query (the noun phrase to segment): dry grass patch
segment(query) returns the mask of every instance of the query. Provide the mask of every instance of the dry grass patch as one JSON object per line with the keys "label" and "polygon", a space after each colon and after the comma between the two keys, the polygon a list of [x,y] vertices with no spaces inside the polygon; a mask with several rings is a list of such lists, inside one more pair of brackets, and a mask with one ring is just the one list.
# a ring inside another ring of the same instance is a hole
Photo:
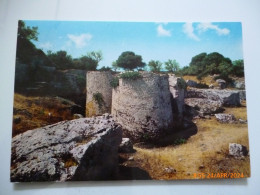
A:
{"label": "dry grass patch", "polygon": [[[197,119],[196,122],[198,129],[198,133],[190,138],[186,143],[176,146],[172,145],[166,147],[147,149],[139,147],[134,147],[137,151],[134,155],[136,165],[148,172],[153,179],[194,179],[194,173],[210,173],[230,172],[243,173],[245,177],[250,176],[250,164],[248,156],[242,159],[237,159],[228,155],[229,143],[238,143],[244,145],[249,149],[247,124],[221,124],[213,117],[210,119]],[[225,111],[233,112],[237,118],[238,114],[241,118],[246,119],[246,110],[245,106],[240,108],[229,108]]]}
{"label": "dry grass patch", "polygon": [[218,85],[212,76],[208,76],[204,77],[200,80],[198,80],[196,76],[188,75],[186,75],[182,77],[184,78],[182,79],[187,80],[192,80],[197,82],[198,83],[203,83],[207,85],[209,85],[213,84],[214,86],[218,86]]}
{"label": "dry grass patch", "polygon": [[64,120],[70,120],[74,118],[71,113],[70,108],[73,103],[64,99],[56,97],[29,97],[21,95],[16,93],[14,96],[14,109],[13,118],[20,118],[20,122],[13,123],[13,136],[18,135],[16,134],[22,133],[28,130],[40,127],[58,122]]}

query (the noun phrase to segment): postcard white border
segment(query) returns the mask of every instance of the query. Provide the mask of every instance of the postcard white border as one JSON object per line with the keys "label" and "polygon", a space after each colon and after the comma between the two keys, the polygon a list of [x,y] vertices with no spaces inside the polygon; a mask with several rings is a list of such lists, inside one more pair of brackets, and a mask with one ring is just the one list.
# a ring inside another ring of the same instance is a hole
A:
{"label": "postcard white border", "polygon": [[[259,56],[260,46],[260,11],[259,13],[260,1],[255,0],[249,1],[237,0],[199,1],[181,0],[183,1],[171,0],[162,0],[158,1],[152,0],[130,0],[126,1],[118,0],[102,1],[90,0],[85,1],[49,0],[0,0],[0,7],[0,95],[0,155],[1,159],[0,170],[0,191],[4,194],[66,194],[148,194],[242,194],[260,194],[260,190],[259,186],[260,180],[260,156],[259,152],[260,144],[259,140],[260,134],[260,122],[259,118],[260,98],[259,78],[260,72]],[[198,181],[138,181],[116,182],[80,182],[58,183],[44,183],[12,184],[9,182],[10,166],[11,132],[14,76],[17,24],[18,19],[55,20],[76,20],[99,21],[144,21],[199,22],[233,22],[242,22],[243,30],[243,41],[248,109],[249,132],[251,165],[251,179],[224,180]]]}

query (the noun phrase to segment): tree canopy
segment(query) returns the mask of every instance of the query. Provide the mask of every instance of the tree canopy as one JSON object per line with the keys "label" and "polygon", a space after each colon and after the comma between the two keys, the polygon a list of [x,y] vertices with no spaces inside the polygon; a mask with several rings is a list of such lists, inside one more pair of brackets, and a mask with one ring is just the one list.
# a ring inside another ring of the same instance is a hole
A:
{"label": "tree canopy", "polygon": [[149,61],[148,65],[150,69],[150,71],[155,72],[160,72],[162,67],[162,63],[161,62],[157,60],[158,61],[152,60],[150,61]]}
{"label": "tree canopy", "polygon": [[103,56],[102,51],[98,50],[100,51],[94,51],[88,52],[86,57],[90,58],[95,61],[96,61],[97,65],[98,65],[98,64],[103,58]]}
{"label": "tree canopy", "polygon": [[125,51],[127,52],[123,52],[118,58],[116,62],[117,66],[124,69],[128,70],[132,70],[137,68],[141,68],[145,66],[145,64],[146,63],[142,62],[142,57],[139,55],[134,54],[136,53],[129,51]]}
{"label": "tree canopy", "polygon": [[164,63],[165,65],[165,69],[170,72],[175,72],[180,70],[180,68],[179,63],[175,60],[171,60],[169,59],[168,61]]}
{"label": "tree canopy", "polygon": [[18,22],[18,38],[21,39],[27,39],[29,42],[29,40],[33,40],[38,41],[38,27],[32,27],[32,28],[25,25],[24,21],[20,20]]}

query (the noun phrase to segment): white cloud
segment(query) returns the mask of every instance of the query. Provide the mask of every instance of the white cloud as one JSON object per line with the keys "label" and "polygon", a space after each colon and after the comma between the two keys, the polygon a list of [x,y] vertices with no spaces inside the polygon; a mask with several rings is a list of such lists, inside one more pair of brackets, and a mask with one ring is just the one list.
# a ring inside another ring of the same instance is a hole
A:
{"label": "white cloud", "polygon": [[194,40],[199,41],[200,40],[198,36],[194,34],[194,29],[192,25],[192,23],[185,23],[183,26],[183,32],[190,38]]}
{"label": "white cloud", "polygon": [[215,30],[216,31],[218,35],[228,35],[230,32],[230,30],[226,28],[220,28],[216,25],[213,25],[212,23],[202,23],[198,24],[197,28],[199,32],[204,32],[210,29],[213,30]]}
{"label": "white cloud", "polygon": [[83,34],[77,35],[69,34],[67,35],[71,42],[72,41],[74,43],[77,48],[82,48],[88,44],[86,43],[92,39],[92,35],[90,34]]}
{"label": "white cloud", "polygon": [[54,46],[49,42],[44,42],[46,43],[41,43],[39,44],[39,48],[48,50],[49,49],[50,49]]}
{"label": "white cloud", "polygon": [[171,34],[170,30],[168,30],[164,29],[162,24],[159,24],[158,28],[157,26],[157,32],[158,36],[169,36],[170,38]]}

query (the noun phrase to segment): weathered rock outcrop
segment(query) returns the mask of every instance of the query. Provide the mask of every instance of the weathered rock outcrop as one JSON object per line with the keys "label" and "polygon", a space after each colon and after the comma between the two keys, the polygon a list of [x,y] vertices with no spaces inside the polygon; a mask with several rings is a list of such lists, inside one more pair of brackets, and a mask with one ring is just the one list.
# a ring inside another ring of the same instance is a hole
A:
{"label": "weathered rock outcrop", "polygon": [[239,91],[233,90],[227,90],[209,89],[200,89],[192,88],[187,91],[187,95],[186,98],[198,98],[209,99],[215,101],[220,101],[223,105],[224,106],[240,106],[240,96]]}
{"label": "weathered rock outcrop", "polygon": [[216,119],[220,122],[223,123],[232,123],[236,122],[236,119],[233,114],[215,114]]}
{"label": "weathered rock outcrop", "polygon": [[198,98],[186,98],[184,103],[196,111],[193,115],[201,115],[199,116],[210,115],[216,113],[222,112],[224,109],[222,107],[222,103],[220,101],[216,101],[208,99]]}
{"label": "weathered rock outcrop", "polygon": [[239,90],[240,100],[246,100],[246,91],[244,90]]}
{"label": "weathered rock outcrop", "polygon": [[112,95],[112,87],[110,83],[113,77],[110,71],[88,71],[87,74],[87,89],[86,110],[86,116],[95,116],[100,115],[106,113],[111,113]]}
{"label": "weathered rock outcrop", "polygon": [[123,138],[121,144],[119,146],[119,152],[126,153],[130,153],[135,151],[133,148],[133,144],[129,138]]}
{"label": "weathered rock outcrop", "polygon": [[236,81],[233,83],[235,88],[240,89],[245,89],[245,82],[243,81]]}
{"label": "weathered rock outcrop", "polygon": [[155,74],[147,72],[143,72],[142,77],[135,80],[129,79],[119,79],[119,86],[113,90],[112,107],[112,114],[115,120],[121,124],[126,133],[130,135],[133,139],[138,140],[157,140],[161,136],[163,136],[168,129],[172,129],[173,121],[173,117],[171,103],[171,95],[169,90],[168,75],[163,75]]}
{"label": "weathered rock outcrop", "polygon": [[174,74],[170,74],[168,79],[169,81],[169,87],[172,97],[173,115],[177,115],[176,120],[178,116],[178,118],[181,119],[183,118],[184,106],[184,99],[186,91],[186,87],[187,85],[185,81],[181,78],[180,77],[176,77]]}
{"label": "weathered rock outcrop", "polygon": [[187,86],[191,87],[195,87],[199,84],[195,81],[191,80],[186,80],[186,82]]}
{"label": "weathered rock outcrop", "polygon": [[240,144],[234,143],[229,143],[229,155],[236,157],[243,157],[247,155],[248,153],[248,151],[246,147]]}
{"label": "weathered rock outcrop", "polygon": [[117,165],[117,157],[118,147],[121,142],[122,136],[121,127],[114,122],[110,115],[106,114],[95,118],[84,118],[68,121],[64,121],[51,125],[25,132],[16,136],[12,140],[11,182],[17,182],[40,181],[56,181],[79,180],[95,180],[110,179],[111,175],[116,171]]}
{"label": "weathered rock outcrop", "polygon": [[216,82],[217,82],[220,89],[222,89],[226,88],[226,81],[222,79],[217,79]]}

